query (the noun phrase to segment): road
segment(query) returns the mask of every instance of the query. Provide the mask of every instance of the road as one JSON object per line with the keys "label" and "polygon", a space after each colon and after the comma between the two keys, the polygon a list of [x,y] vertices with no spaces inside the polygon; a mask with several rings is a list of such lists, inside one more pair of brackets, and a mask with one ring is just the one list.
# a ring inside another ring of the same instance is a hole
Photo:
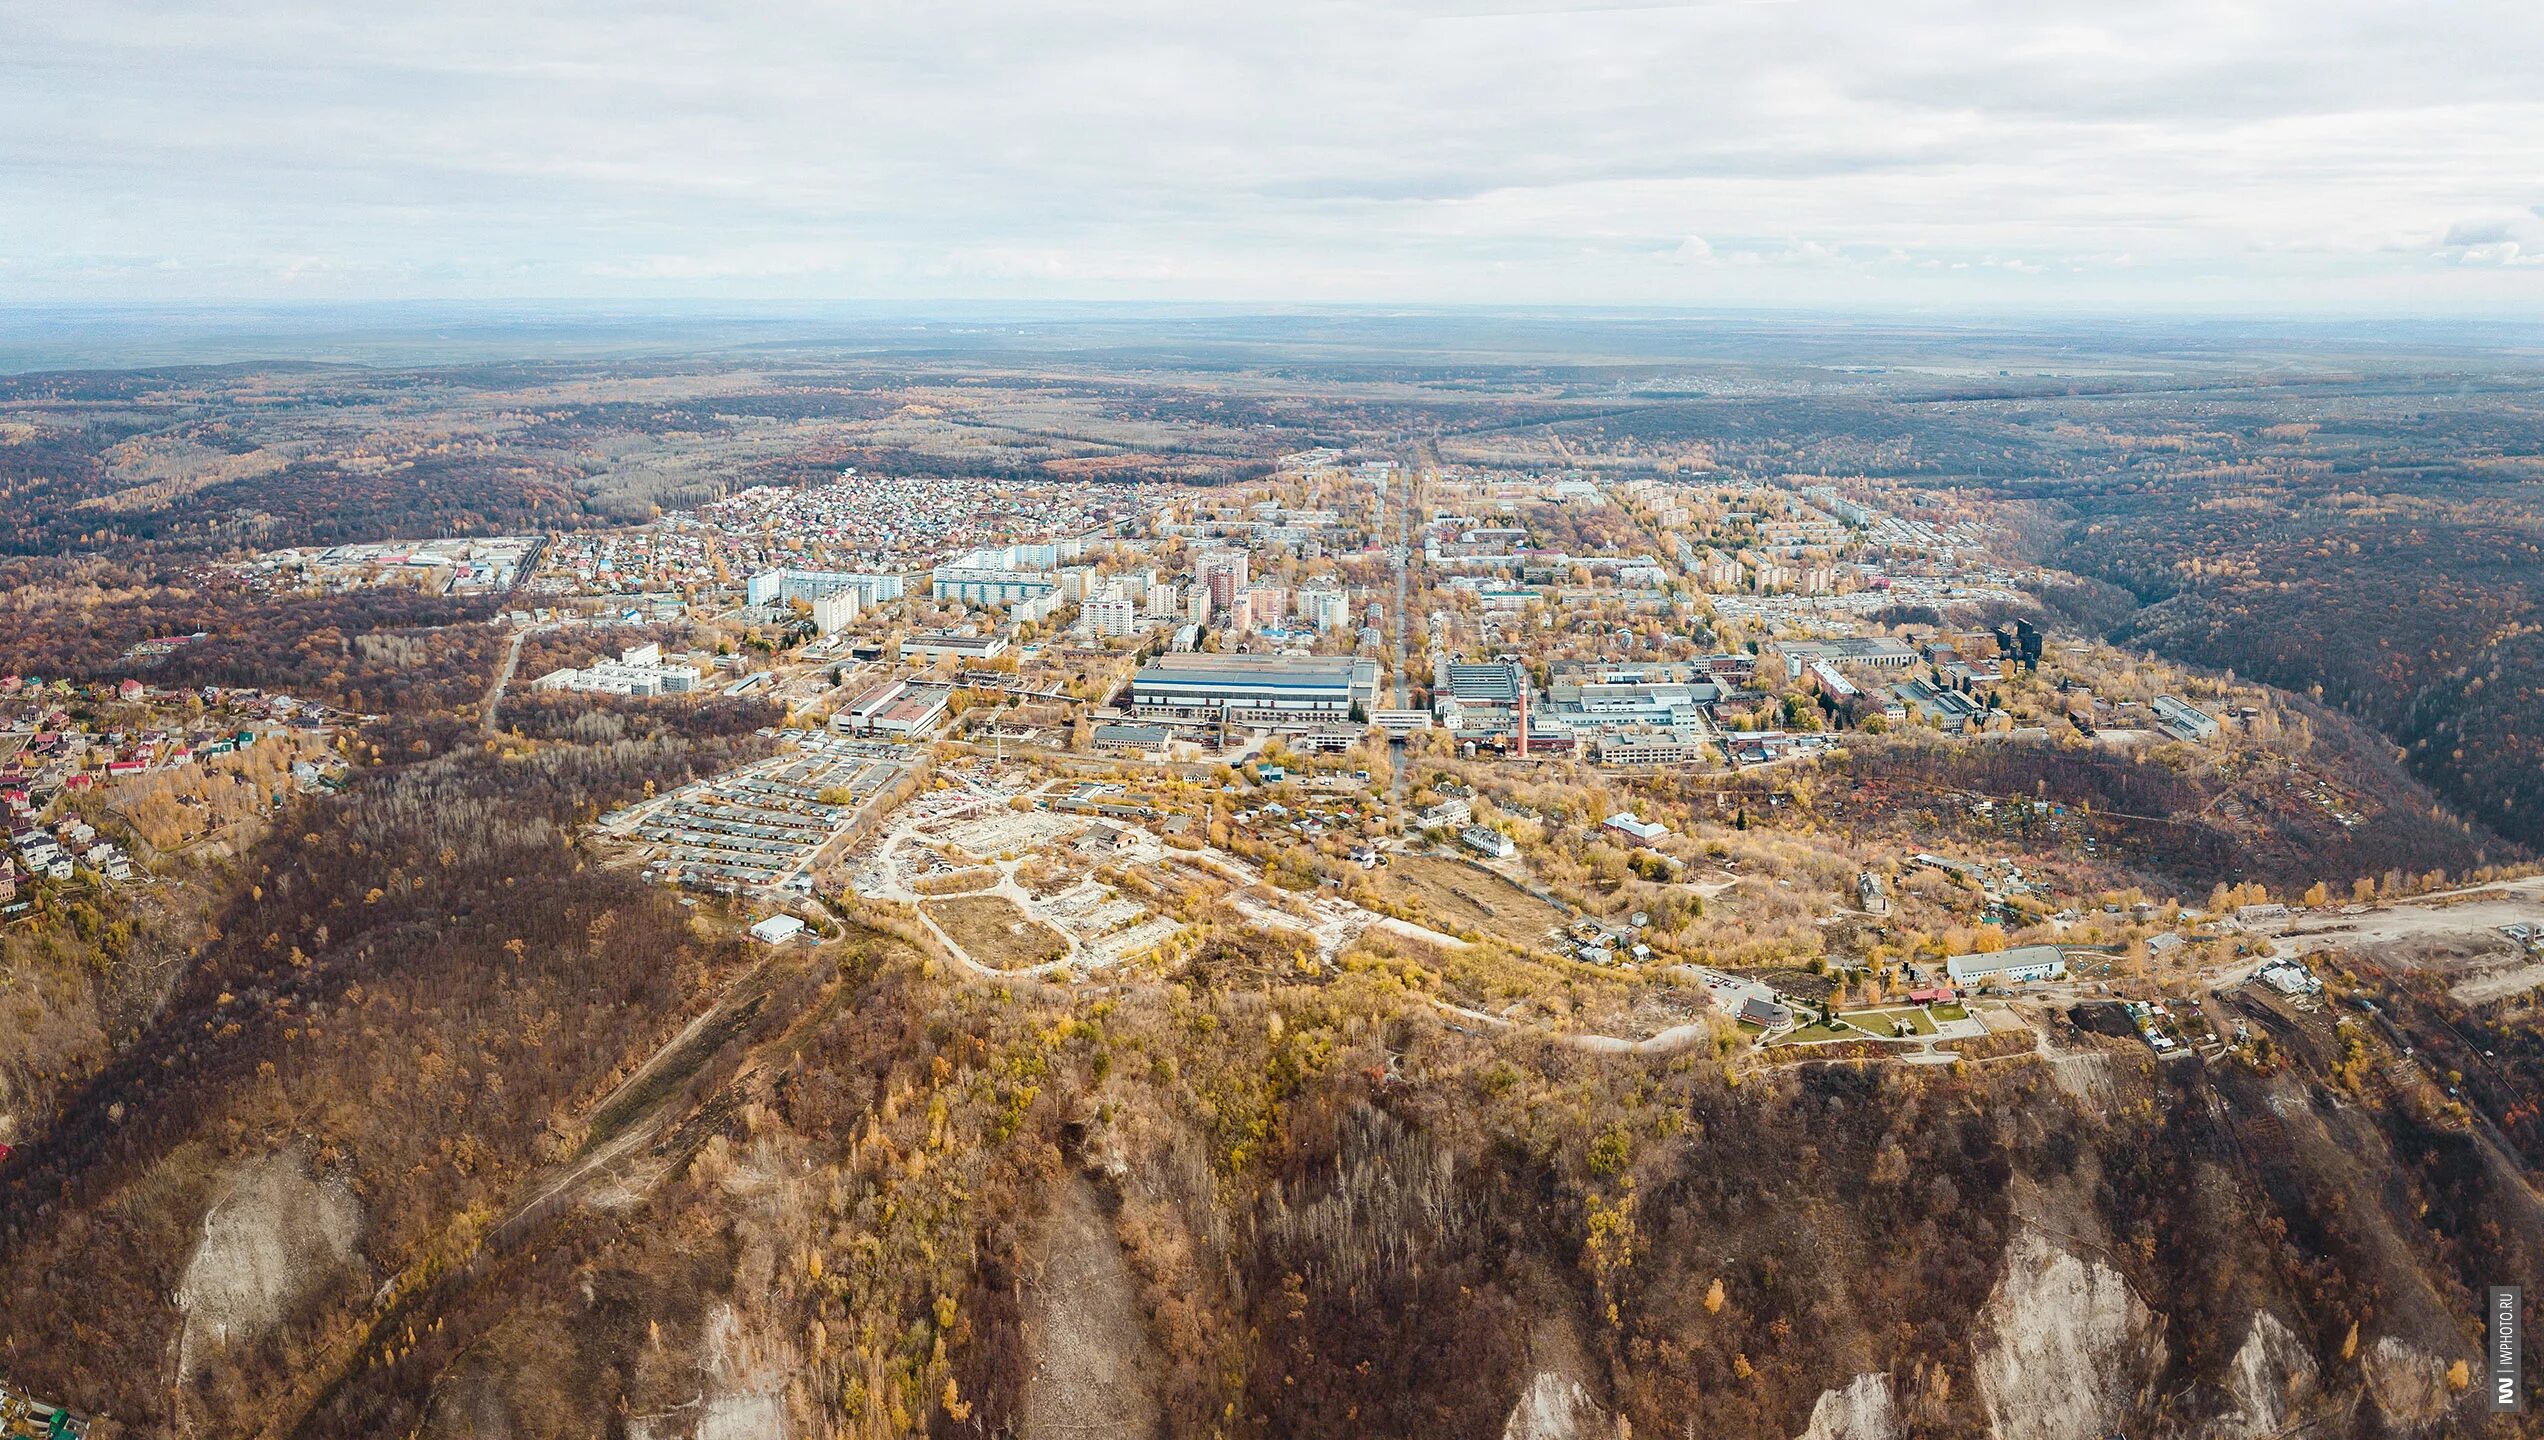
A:
{"label": "road", "polygon": [[[1394,603],[1391,618],[1393,637],[1393,708],[1406,708],[1411,702],[1408,668],[1413,618],[1410,613],[1410,572],[1419,552],[1419,515],[1417,497],[1421,481],[1436,462],[1436,451],[1426,444],[1402,457],[1402,529],[1390,543],[1394,546]],[[1407,757],[1401,740],[1391,745],[1391,800],[1400,807],[1409,789]],[[1386,541],[1386,525],[1382,516],[1380,538]]]}
{"label": "road", "polygon": [[497,716],[503,693],[516,670],[523,647],[532,630],[542,627],[526,626],[514,630],[510,638],[504,659],[490,687],[482,706],[482,730],[489,735],[495,733],[497,726]]}

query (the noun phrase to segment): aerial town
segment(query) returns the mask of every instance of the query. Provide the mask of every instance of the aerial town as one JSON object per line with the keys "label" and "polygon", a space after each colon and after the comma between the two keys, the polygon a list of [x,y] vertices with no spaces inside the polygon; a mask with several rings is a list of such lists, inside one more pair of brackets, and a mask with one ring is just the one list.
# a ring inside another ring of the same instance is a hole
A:
{"label": "aerial town", "polygon": [[1320,0],[1315,5],[78,2],[5,5],[0,122],[0,1440],[2528,1440],[2544,1432],[2544,8],[2540,5]]}
{"label": "aerial town", "polygon": [[[2443,458],[2395,413],[2453,406],[2502,471],[2529,463],[2515,404],[2370,354],[2350,427],[2228,426],[2213,395],[2268,396],[2258,358],[2189,362],[2115,415],[2046,342],[1867,337],[1898,372],[1761,360],[1696,381],[1661,363],[1569,375],[1463,360],[1378,379],[1301,345],[1280,363],[908,358],[325,371],[0,381],[0,461],[42,475],[21,552],[0,559],[0,1287],[79,1300],[14,1307],[0,1330],[0,1435],[846,1436],[1727,1435],[1747,1440],[2109,1436],[2441,1435],[2478,1392],[2467,1294],[2544,1252],[2544,1212],[2524,1210],[2544,1128],[2544,889],[2527,612],[2499,598],[2530,531],[2430,480],[2416,499],[2291,491],[2283,478]],[[1454,1353],[1491,1383],[1444,1383]]]}
{"label": "aerial town", "polygon": [[[2014,561],[1984,519],[1860,482],[1605,478],[1590,470],[1452,464],[1324,447],[1284,453],[1260,481],[1178,487],[831,475],[746,489],[630,528],[265,553],[237,563],[250,587],[494,597],[511,653],[484,709],[499,736],[506,695],[770,706],[769,753],[595,817],[588,839],[650,881],[734,908],[756,937],[817,937],[880,905],[977,973],[1097,982],[1171,971],[1224,920],[1296,938],[1314,966],[1339,967],[1373,943],[1435,948],[1424,983],[1443,1016],[1645,1046],[1715,1015],[1760,1063],[1884,1056],[1930,1064],[2025,1053],[2080,1025],[2121,1026],[2158,1056],[2260,1049],[2322,990],[2292,932],[2355,945],[2375,909],[2434,887],[2419,875],[2277,893],[2258,879],[2163,895],[2117,864],[2109,814],[2053,799],[1964,799],[1918,778],[2045,750],[2277,781],[2268,803],[2347,830],[2379,806],[2311,756],[2307,722],[2271,689],[2044,629],[2043,568]],[[163,695],[130,678],[112,692],[9,675],[10,914],[30,910],[50,882],[146,883],[99,825],[133,818],[152,776],[298,735],[275,790],[331,784],[329,711],[253,691]],[[1856,823],[1801,852],[1782,817],[1816,762],[1872,743],[1931,757],[1862,783]],[[2544,947],[2543,913],[2495,928],[2528,951]],[[2532,885],[2498,891],[2503,916],[2533,908]],[[1541,965],[1560,985],[1512,983],[1510,966]],[[187,639],[135,646],[146,662]]]}

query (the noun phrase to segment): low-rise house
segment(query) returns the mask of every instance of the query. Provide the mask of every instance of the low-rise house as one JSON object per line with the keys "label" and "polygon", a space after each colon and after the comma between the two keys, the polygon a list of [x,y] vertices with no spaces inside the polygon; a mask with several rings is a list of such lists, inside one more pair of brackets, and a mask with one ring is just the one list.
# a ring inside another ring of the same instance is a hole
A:
{"label": "low-rise house", "polygon": [[795,916],[782,914],[769,916],[752,926],[749,932],[753,939],[772,944],[784,943],[794,939],[805,931],[805,923]]}
{"label": "low-rise house", "polygon": [[1472,822],[1472,809],[1469,801],[1459,798],[1449,798],[1416,812],[1415,819],[1419,827],[1445,829],[1463,826]]}
{"label": "low-rise house", "polygon": [[1791,1022],[1792,1014],[1787,1006],[1751,993],[1743,998],[1735,1014],[1737,1020],[1772,1030],[1780,1028]]}
{"label": "low-rise house", "polygon": [[1607,818],[1604,823],[1605,827],[1647,843],[1657,840],[1671,833],[1669,827],[1662,823],[1641,821],[1630,812],[1620,812]]}

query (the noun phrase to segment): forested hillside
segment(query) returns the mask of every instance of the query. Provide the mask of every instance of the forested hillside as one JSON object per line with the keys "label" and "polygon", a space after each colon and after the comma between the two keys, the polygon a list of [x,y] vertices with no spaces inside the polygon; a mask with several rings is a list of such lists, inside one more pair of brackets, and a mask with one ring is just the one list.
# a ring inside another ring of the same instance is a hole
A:
{"label": "forested hillside", "polygon": [[2544,842],[2544,675],[2537,638],[2544,630],[2544,494],[2534,486],[2414,484],[2379,490],[2247,489],[2223,485],[2097,498],[2057,559],[2128,587],[2149,603],[2117,625],[2114,638],[2321,697],[2374,725],[2405,747],[2411,768],[2466,814],[2531,845]]}

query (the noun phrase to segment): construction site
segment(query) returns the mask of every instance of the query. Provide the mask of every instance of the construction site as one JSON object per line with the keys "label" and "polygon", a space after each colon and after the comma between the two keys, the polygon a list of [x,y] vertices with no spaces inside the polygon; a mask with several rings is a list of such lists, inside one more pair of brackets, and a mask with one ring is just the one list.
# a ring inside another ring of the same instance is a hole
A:
{"label": "construction site", "polygon": [[854,859],[849,885],[861,896],[910,904],[926,928],[957,957],[985,971],[1012,973],[1102,970],[1158,951],[1185,930],[1181,923],[1158,913],[1131,874],[1166,861],[1167,846],[1147,829],[1105,817],[1083,794],[1096,787],[1058,783],[1035,788],[983,765],[954,780],[956,784],[908,805],[882,842]]}
{"label": "construction site", "polygon": [[34,1399],[0,1379],[0,1440],[84,1440],[89,1433],[89,1422],[58,1406]]}

